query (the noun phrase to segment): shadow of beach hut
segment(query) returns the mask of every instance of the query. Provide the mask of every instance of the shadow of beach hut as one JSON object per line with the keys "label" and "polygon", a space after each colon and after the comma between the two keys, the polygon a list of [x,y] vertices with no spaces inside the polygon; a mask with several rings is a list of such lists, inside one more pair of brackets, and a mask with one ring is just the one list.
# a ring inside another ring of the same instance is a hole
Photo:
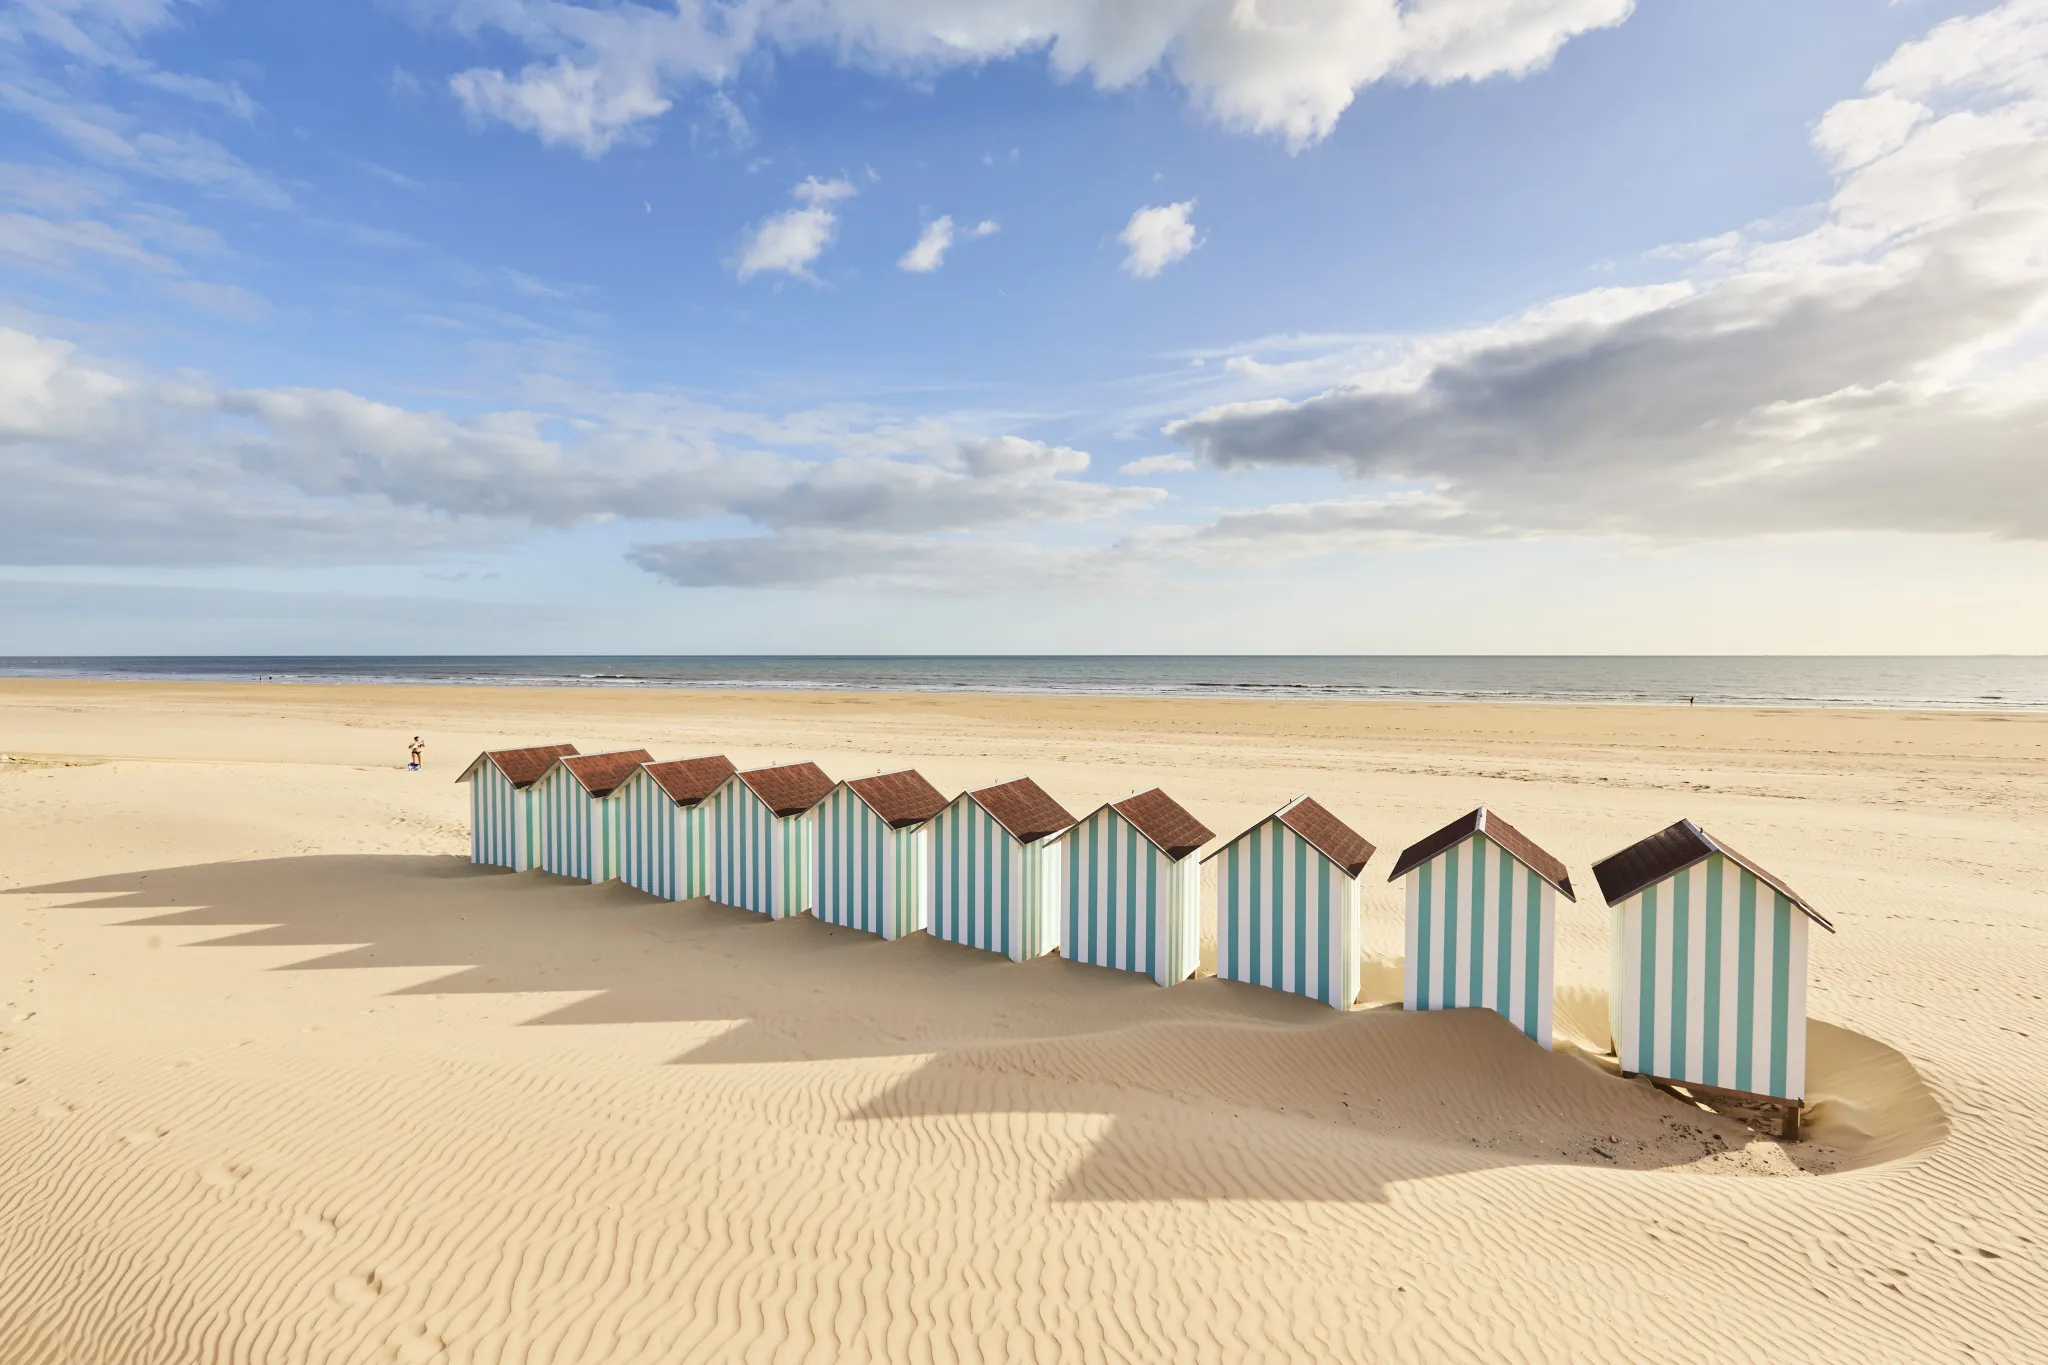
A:
{"label": "shadow of beach hut", "polygon": [[572,743],[482,752],[455,781],[470,784],[471,863],[527,870],[539,865],[539,817],[532,788],[557,758],[578,753]]}
{"label": "shadow of beach hut", "polygon": [[555,760],[534,785],[541,842],[540,866],[544,871],[597,884],[619,875],[620,806],[611,798],[623,782],[652,757],[645,749],[593,755],[564,756]]}
{"label": "shadow of beach hut", "polygon": [[941,939],[1006,955],[1019,963],[1060,947],[1060,842],[1054,837],[1073,826],[1076,819],[1029,777],[1022,777],[957,796],[931,823],[932,886],[928,932]]}
{"label": "shadow of beach hut", "polygon": [[1150,975],[1159,985],[1172,985],[1192,975],[1199,964],[1200,867],[1193,855],[1215,835],[1163,791],[1155,788],[1106,804],[1056,837],[1062,847],[1062,953],[1073,961]]}
{"label": "shadow of beach hut", "polygon": [[1401,854],[1388,880],[1405,880],[1406,922],[1404,1006],[1410,1011],[1483,1007],[1501,1013],[1546,1050],[1552,1047],[1556,896],[1575,901],[1565,864],[1483,806],[1412,845]]}
{"label": "shadow of beach hut", "polygon": [[807,762],[736,773],[725,780],[707,801],[711,841],[711,898],[720,903],[778,919],[803,914],[811,908],[816,864],[816,828],[812,811],[835,784],[815,763]]}
{"label": "shadow of beach hut", "polygon": [[1696,1100],[1764,1110],[1776,1120],[1782,1135],[1796,1138],[1806,1082],[1806,982],[1809,921],[1832,933],[1834,927],[1786,883],[1686,819],[1599,862],[1593,872],[1612,913],[1609,1005],[1611,1030],[1622,1071],[1681,1086]]}
{"label": "shadow of beach hut", "polygon": [[1360,987],[1360,874],[1375,852],[1373,845],[1313,799],[1303,794],[1204,858],[1217,863],[1217,977],[1307,996],[1340,1009],[1350,1009]]}
{"label": "shadow of beach hut", "polygon": [[620,879],[629,885],[667,900],[687,900],[708,894],[710,842],[706,800],[737,768],[724,755],[644,764],[621,784],[615,798],[620,807]]}
{"label": "shadow of beach hut", "polygon": [[841,781],[816,806],[818,880],[812,911],[819,920],[894,939],[927,927],[930,890],[930,820],[948,805],[945,797],[915,769]]}

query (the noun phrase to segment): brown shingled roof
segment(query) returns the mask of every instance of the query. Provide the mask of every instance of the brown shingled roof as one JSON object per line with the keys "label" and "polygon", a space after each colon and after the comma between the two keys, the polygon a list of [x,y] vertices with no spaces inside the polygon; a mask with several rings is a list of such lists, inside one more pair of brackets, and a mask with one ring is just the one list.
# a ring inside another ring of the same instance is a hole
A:
{"label": "brown shingled roof", "polygon": [[723,755],[695,759],[677,760],[646,764],[646,769],[649,775],[678,806],[688,807],[699,804],[736,772],[736,766]]}
{"label": "brown shingled roof", "polygon": [[1616,904],[1718,852],[1782,894],[1823,928],[1833,932],[1833,926],[1786,883],[1688,820],[1682,820],[1596,863],[1594,874],[1608,905]]}
{"label": "brown shingled roof", "polygon": [[1160,789],[1155,788],[1111,803],[1111,807],[1172,859],[1178,860],[1194,852],[1215,836],[1209,829]]}
{"label": "brown shingled roof", "polygon": [[1409,871],[1475,834],[1481,834],[1504,849],[1571,901],[1576,899],[1563,863],[1485,807],[1480,807],[1404,850],[1389,877],[1390,881],[1398,879]]}
{"label": "brown shingled roof", "polygon": [[484,752],[458,777],[457,782],[468,780],[479,764],[489,761],[516,787],[524,788],[536,781],[557,758],[577,754],[574,744],[558,744]]}
{"label": "brown shingled roof", "polygon": [[[1373,845],[1312,798],[1303,795],[1257,823],[1223,846],[1228,847],[1276,818],[1321,852],[1351,877],[1357,877],[1376,851]],[[1220,847],[1207,856],[1212,859],[1223,851]]]}
{"label": "brown shingled roof", "polygon": [[594,798],[608,796],[640,766],[653,760],[647,750],[641,749],[584,756],[564,756],[558,760]]}
{"label": "brown shingled roof", "polygon": [[836,785],[815,763],[804,762],[738,773],[738,777],[779,817],[795,816],[810,810]]}
{"label": "brown shingled roof", "polygon": [[879,816],[894,829],[925,823],[946,807],[949,801],[926,779],[913,769],[848,780],[847,785]]}
{"label": "brown shingled roof", "polygon": [[971,792],[971,797],[1012,835],[1027,844],[1061,832],[1077,823],[1075,818],[1028,776]]}

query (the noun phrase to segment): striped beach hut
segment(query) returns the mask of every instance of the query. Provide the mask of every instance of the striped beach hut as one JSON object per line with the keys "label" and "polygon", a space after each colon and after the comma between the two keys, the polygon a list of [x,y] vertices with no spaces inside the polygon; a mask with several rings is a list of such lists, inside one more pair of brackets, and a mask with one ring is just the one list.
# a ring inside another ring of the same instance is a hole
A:
{"label": "striped beach hut", "polygon": [[527,870],[539,865],[538,813],[531,788],[557,758],[578,752],[572,743],[483,752],[456,780],[471,784],[472,863]]}
{"label": "striped beach hut", "polygon": [[620,786],[615,798],[620,807],[620,878],[628,884],[668,900],[686,900],[709,894],[709,829],[706,800],[737,768],[723,756],[643,764]]}
{"label": "striped beach hut", "polygon": [[610,797],[651,756],[645,749],[559,757],[534,784],[534,798],[539,812],[540,866],[545,871],[598,884],[619,875],[620,831],[620,805]]}
{"label": "striped beach hut", "polygon": [[804,913],[811,908],[816,856],[814,809],[835,784],[816,764],[807,762],[733,774],[707,800],[707,818],[711,835],[711,898],[721,903],[779,919]]}
{"label": "striped beach hut", "polygon": [[1388,880],[1406,879],[1406,952],[1403,999],[1408,1010],[1487,1008],[1502,1014],[1545,1049],[1551,1048],[1556,898],[1575,899],[1564,864],[1483,806],[1402,852]]}
{"label": "striped beach hut", "polygon": [[1295,799],[1209,855],[1203,862],[1217,862],[1217,977],[1309,996],[1339,1009],[1349,1009],[1360,991],[1360,875],[1375,851],[1373,845],[1306,794]]}
{"label": "striped beach hut", "polygon": [[1162,791],[1156,788],[1106,804],[1056,837],[1062,846],[1062,951],[1070,960],[1150,975],[1159,985],[1172,985],[1191,976],[1199,964],[1200,867],[1194,855],[1214,834]]}
{"label": "striped beach hut", "polygon": [[1061,843],[1056,837],[1077,821],[1031,778],[1020,778],[960,795],[931,821],[932,885],[928,930],[934,937],[1006,955],[1021,962],[1060,947]]}
{"label": "striped beach hut", "polygon": [[942,794],[914,769],[841,781],[816,806],[818,880],[813,899],[813,913],[818,919],[894,939],[927,927],[930,887],[930,832],[927,824],[948,805]]}
{"label": "striped beach hut", "polygon": [[1622,1071],[1680,1085],[1710,1106],[1717,1098],[1774,1110],[1786,1137],[1797,1137],[1798,1112],[1805,1093],[1807,944],[1809,922],[1833,933],[1833,926],[1781,879],[1684,819],[1602,861],[1593,871],[1611,911],[1610,1025]]}

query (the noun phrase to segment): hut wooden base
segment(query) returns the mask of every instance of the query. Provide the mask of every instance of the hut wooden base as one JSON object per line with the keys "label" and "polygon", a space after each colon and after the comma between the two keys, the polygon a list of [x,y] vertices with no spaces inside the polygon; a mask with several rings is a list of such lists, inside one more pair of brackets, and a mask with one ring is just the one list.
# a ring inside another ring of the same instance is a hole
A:
{"label": "hut wooden base", "polygon": [[[1647,1076],[1653,1085],[1677,1097],[1735,1117],[1752,1126],[1790,1141],[1800,1140],[1802,1101],[1653,1076]],[[1634,1078],[1638,1073],[1624,1071],[1623,1078]]]}

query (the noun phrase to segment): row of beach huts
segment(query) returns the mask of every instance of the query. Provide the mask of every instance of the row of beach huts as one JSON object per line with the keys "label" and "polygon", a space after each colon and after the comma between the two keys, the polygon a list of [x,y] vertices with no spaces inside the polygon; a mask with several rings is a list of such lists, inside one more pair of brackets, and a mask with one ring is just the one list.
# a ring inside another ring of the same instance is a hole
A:
{"label": "row of beach huts", "polygon": [[[644,750],[585,755],[563,744],[482,753],[457,780],[470,784],[473,862],[602,882],[615,878],[671,901],[703,898],[778,919],[799,914],[893,939],[916,931],[1022,961],[1057,950],[1073,961],[1145,974],[1164,987],[1190,978],[1200,962],[1202,863],[1216,863],[1216,975],[1350,1008],[1360,991],[1360,880],[1375,847],[1311,797],[1300,796],[1198,861],[1214,833],[1160,789],[1138,792],[1076,819],[1028,776],[947,798],[915,769],[837,781],[809,762],[741,772],[724,756],[657,762]],[[1612,916],[1609,1012],[1619,1066],[1709,1105],[1759,1110],[1795,1137],[1805,1083],[1808,924],[1833,927],[1783,880],[1684,820],[1606,858],[1592,870]],[[1491,1008],[1547,1050],[1551,1045],[1556,898],[1576,899],[1565,864],[1483,806],[1404,850],[1389,874],[1406,888],[1405,1008]]]}

